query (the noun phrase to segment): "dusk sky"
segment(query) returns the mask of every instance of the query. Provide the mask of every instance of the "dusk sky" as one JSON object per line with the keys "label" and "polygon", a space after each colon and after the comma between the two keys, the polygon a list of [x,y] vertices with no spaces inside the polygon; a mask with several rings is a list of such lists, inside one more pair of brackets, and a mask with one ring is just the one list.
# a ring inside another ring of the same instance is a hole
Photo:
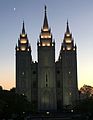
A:
{"label": "dusk sky", "polygon": [[40,31],[43,23],[44,15],[44,7],[46,4],[47,8],[47,13],[49,25],[51,28],[52,33],[55,40],[56,52],[56,60],[58,59],[59,53],[63,39],[66,28],[66,23],[68,18],[69,25],[76,44],[77,46],[77,62],[78,80],[78,84],[79,88],[85,84],[93,86],[93,0],[0,0],[0,57],[0,86],[1,86],[5,89],[9,89],[15,86],[15,47],[18,41],[18,39],[22,29],[22,23],[24,19],[25,24],[26,32],[31,45],[32,51],[32,56],[34,61],[37,61],[37,42],[39,38]]}

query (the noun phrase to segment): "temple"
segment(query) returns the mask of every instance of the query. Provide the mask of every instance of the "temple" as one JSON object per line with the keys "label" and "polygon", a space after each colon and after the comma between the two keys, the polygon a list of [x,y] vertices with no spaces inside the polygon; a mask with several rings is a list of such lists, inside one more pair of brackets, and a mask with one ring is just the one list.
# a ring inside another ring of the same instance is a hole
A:
{"label": "temple", "polygon": [[60,51],[58,60],[56,62],[55,59],[55,43],[51,30],[49,26],[47,14],[47,8],[45,5],[44,14],[44,20],[42,28],[41,26],[41,31],[39,36],[39,40],[37,43],[37,48],[38,58],[37,62],[33,62],[32,58],[31,49],[25,28],[24,22],[23,20],[23,24],[22,31],[18,40],[18,44],[16,46],[16,92],[19,94],[25,95],[30,102],[34,105],[37,111],[57,111],[62,109],[65,107],[73,107],[75,106],[78,99],[78,92],[77,73],[77,48],[75,43],[71,32],[69,27],[68,20],[67,22],[66,29],[62,43]]}

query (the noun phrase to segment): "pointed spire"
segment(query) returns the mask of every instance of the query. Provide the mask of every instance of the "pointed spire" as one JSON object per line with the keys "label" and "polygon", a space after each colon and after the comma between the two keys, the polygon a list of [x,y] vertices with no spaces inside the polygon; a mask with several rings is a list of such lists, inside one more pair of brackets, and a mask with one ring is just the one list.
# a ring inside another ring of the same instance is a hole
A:
{"label": "pointed spire", "polygon": [[25,29],[24,20],[23,22],[22,33],[23,34],[25,34]]}
{"label": "pointed spire", "polygon": [[47,8],[45,4],[45,14],[43,26],[43,29],[48,29],[48,25],[47,14],[46,10]]}
{"label": "pointed spire", "polygon": [[67,19],[67,24],[66,33],[70,33],[68,22],[68,21]]}

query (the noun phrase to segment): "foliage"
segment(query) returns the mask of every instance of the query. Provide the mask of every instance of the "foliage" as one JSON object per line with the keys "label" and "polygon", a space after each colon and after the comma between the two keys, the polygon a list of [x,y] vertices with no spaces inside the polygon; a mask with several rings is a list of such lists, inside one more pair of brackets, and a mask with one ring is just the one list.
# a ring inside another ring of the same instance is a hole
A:
{"label": "foliage", "polygon": [[84,86],[80,88],[79,93],[79,98],[78,105],[75,107],[77,108],[79,112],[87,113],[88,112],[92,113],[93,109],[93,87],[88,85],[82,85]]}
{"label": "foliage", "polygon": [[91,97],[90,99],[88,98],[83,100],[82,99],[79,103],[78,108],[79,111],[85,113],[89,112],[89,113],[93,112],[93,99]]}
{"label": "foliage", "polygon": [[82,85],[84,86],[80,88],[81,95],[85,95],[86,98],[92,97],[93,95],[93,87],[88,85]]}
{"label": "foliage", "polygon": [[31,103],[27,101],[26,97],[22,95],[20,95],[16,93],[15,94],[15,89],[11,89],[10,91],[5,90],[1,90],[0,93],[0,117],[4,116],[8,117],[8,115],[15,113],[22,114],[20,113],[27,112],[31,111]]}

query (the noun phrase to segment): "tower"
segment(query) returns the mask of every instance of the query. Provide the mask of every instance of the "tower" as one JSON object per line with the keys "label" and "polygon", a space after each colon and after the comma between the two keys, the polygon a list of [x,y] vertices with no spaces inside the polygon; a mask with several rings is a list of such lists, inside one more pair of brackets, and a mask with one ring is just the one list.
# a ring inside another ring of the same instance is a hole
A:
{"label": "tower", "polygon": [[16,45],[16,91],[19,95],[20,94],[27,96],[27,98],[30,102],[31,100],[31,63],[32,59],[31,54],[31,47],[30,47],[27,35],[25,32],[25,28],[24,23],[23,21],[22,33],[20,34],[20,38],[18,40],[18,45]]}
{"label": "tower", "polygon": [[45,13],[43,26],[41,30],[40,36],[39,37],[40,39],[37,45],[38,49],[38,110],[43,111],[55,111],[56,109],[56,89],[55,72],[55,44],[52,39],[52,36],[51,31],[48,24],[46,9],[46,5],[45,7]]}
{"label": "tower", "polygon": [[68,20],[67,22],[67,26],[63,41],[61,48],[59,59],[59,60],[61,64],[62,81],[63,86],[62,84],[63,98],[62,96],[63,100],[63,106],[69,106],[67,105],[71,106],[69,105],[73,106],[76,103],[78,94],[77,78],[77,51],[76,53],[77,49],[76,45],[74,45],[74,41],[71,33],[70,32],[69,26],[68,24]]}

